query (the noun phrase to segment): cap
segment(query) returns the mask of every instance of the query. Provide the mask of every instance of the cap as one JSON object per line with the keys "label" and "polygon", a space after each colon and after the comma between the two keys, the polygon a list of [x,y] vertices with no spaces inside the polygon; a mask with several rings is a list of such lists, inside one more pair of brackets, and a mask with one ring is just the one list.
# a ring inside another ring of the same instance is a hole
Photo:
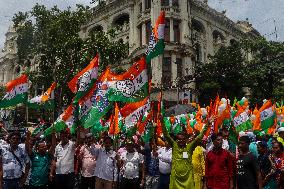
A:
{"label": "cap", "polygon": [[284,132],[284,127],[280,127],[277,131],[279,133],[280,132]]}

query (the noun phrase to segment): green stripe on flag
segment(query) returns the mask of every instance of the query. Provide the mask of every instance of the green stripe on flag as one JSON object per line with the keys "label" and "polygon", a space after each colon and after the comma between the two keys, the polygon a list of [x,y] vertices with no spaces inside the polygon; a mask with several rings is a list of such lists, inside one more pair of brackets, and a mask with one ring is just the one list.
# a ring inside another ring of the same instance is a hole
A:
{"label": "green stripe on flag", "polygon": [[8,100],[4,99],[0,101],[0,108],[5,108],[9,107],[14,106],[21,103],[26,103],[28,98],[26,97],[28,97],[27,93],[24,93],[16,95],[14,98]]}
{"label": "green stripe on flag", "polygon": [[94,108],[93,106],[89,113],[86,117],[82,117],[80,121],[84,128],[89,128],[95,125],[110,109],[111,111],[112,105],[108,105],[107,107],[99,108],[95,106]]}
{"label": "green stripe on flag", "polygon": [[237,126],[236,129],[237,132],[244,131],[246,131],[252,128],[252,125],[250,120],[247,121]]}
{"label": "green stripe on flag", "polygon": [[109,101],[130,102],[135,102],[142,101],[148,94],[149,87],[148,83],[146,83],[137,91],[131,97],[127,97],[121,92],[114,89],[115,88],[110,88],[108,92],[108,97]]}
{"label": "green stripe on flag", "polygon": [[150,51],[146,58],[146,62],[149,63],[152,61],[150,60],[164,53],[165,46],[164,39],[159,39],[156,44],[154,48],[153,47],[152,51]]}
{"label": "green stripe on flag", "polygon": [[261,126],[262,130],[266,130],[270,128],[270,127],[274,125],[275,121],[274,123],[276,115],[275,112],[272,116],[262,121],[261,122]]}
{"label": "green stripe on flag", "polygon": [[56,133],[58,133],[62,131],[68,127],[65,123],[65,122],[61,120],[59,121],[54,123],[54,125],[50,127],[45,130],[44,135],[45,137],[50,135],[52,134],[53,126],[54,128]]}

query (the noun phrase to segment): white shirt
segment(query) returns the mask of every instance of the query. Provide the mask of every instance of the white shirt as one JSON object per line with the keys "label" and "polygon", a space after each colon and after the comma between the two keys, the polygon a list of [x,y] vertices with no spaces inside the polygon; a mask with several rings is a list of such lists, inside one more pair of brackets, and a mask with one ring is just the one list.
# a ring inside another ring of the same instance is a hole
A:
{"label": "white shirt", "polygon": [[105,149],[106,148],[95,148],[94,152],[96,157],[96,165],[94,175],[99,178],[110,181],[117,181],[117,170],[118,172],[117,166],[117,162],[115,158],[116,154],[116,152],[112,150],[111,150],[107,152]]}
{"label": "white shirt", "polygon": [[121,155],[121,159],[122,159],[124,163],[122,169],[122,176],[125,178],[129,179],[138,178],[139,176],[139,164],[143,163],[144,161],[143,155],[137,152],[130,153],[128,152],[123,152]]}
{"label": "white shirt", "polygon": [[56,146],[55,151],[54,157],[57,159],[56,164],[56,174],[66,174],[73,173],[74,171],[74,161],[75,149],[75,145],[73,141],[69,141],[66,145],[62,146],[61,142]]}
{"label": "white shirt", "polygon": [[169,174],[171,173],[171,169],[172,153],[172,148],[166,149],[166,147],[162,147],[157,150],[159,162],[159,169],[160,173],[165,174]]}
{"label": "white shirt", "polygon": [[[3,172],[3,178],[6,179],[12,179],[19,178],[21,177],[24,170],[25,165],[29,162],[28,156],[25,150],[23,150],[19,145],[18,147],[14,152],[15,156],[12,154],[11,150],[10,145],[6,145],[4,146],[0,146],[1,152],[0,154],[2,158]],[[16,155],[17,157],[16,159],[15,157]],[[17,159],[18,157],[19,161]]]}

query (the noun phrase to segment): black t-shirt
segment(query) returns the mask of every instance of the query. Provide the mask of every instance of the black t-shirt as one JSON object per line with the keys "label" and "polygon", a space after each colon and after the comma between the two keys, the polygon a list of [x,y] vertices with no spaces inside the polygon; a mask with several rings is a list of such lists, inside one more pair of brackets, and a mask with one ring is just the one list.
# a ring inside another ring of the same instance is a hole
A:
{"label": "black t-shirt", "polygon": [[256,158],[254,157],[252,153],[250,153],[243,155],[239,155],[237,161],[236,166],[237,164],[237,183],[238,189],[254,189],[258,188],[257,183],[257,173],[259,170],[258,162]]}

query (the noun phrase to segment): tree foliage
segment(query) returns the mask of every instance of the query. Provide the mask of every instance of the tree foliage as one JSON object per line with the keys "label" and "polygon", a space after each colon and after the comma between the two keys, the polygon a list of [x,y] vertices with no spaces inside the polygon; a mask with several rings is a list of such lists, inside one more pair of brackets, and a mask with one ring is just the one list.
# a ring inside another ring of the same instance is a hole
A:
{"label": "tree foliage", "polygon": [[282,42],[267,41],[263,38],[249,42],[248,40],[243,41],[243,48],[249,51],[253,54],[253,59],[246,64],[246,84],[250,89],[251,97],[251,101],[255,103],[260,103],[263,99],[267,99],[274,98],[277,100],[284,99],[284,94],[283,90],[284,82],[284,43]]}
{"label": "tree foliage", "polygon": [[200,99],[202,102],[206,102],[215,97],[218,92],[221,96],[226,96],[232,99],[235,97],[240,98],[244,95],[244,87],[248,88],[250,94],[249,96],[252,103],[259,103],[264,99],[269,99],[273,98],[277,100],[284,98],[284,92],[283,88],[284,84],[284,43],[282,42],[267,41],[262,38],[250,40],[246,39],[239,42],[235,42],[229,46],[220,48],[215,55],[210,57],[210,64],[199,64],[196,68],[195,76],[197,83],[197,88],[200,93]]}
{"label": "tree foliage", "polygon": [[100,69],[102,70],[109,64],[117,63],[127,56],[127,51],[128,45],[121,42],[117,42],[111,41],[110,33],[106,33],[93,29],[87,37],[83,39],[79,34],[83,25],[89,22],[92,17],[92,13],[90,7],[86,7],[78,4],[75,9],[68,8],[65,10],[60,10],[55,6],[50,9],[42,5],[36,4],[30,11],[25,13],[21,12],[15,14],[13,20],[19,36],[17,40],[19,60],[22,64],[33,56],[32,66],[38,67],[30,73],[30,78],[35,88],[43,86],[47,89],[54,80],[60,85],[60,91],[57,91],[58,107],[69,104],[73,96],[67,86],[67,84],[73,77],[77,73],[88,64],[98,51],[100,54]]}
{"label": "tree foliage", "polygon": [[210,63],[206,64],[197,64],[195,74],[197,90],[199,91],[200,95],[199,97],[202,102],[207,102],[218,94],[225,96],[229,98],[239,97],[243,96],[243,91],[241,90],[244,85],[243,83],[245,79],[243,74],[244,68],[244,58],[242,54],[240,45],[239,43],[235,43],[227,47],[222,46],[216,53],[215,55],[210,57]]}

